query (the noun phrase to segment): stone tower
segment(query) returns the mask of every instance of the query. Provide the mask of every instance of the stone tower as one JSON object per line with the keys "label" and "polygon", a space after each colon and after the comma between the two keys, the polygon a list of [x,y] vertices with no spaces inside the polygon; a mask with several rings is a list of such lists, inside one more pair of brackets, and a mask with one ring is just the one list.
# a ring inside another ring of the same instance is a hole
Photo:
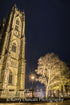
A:
{"label": "stone tower", "polygon": [[17,8],[16,5],[14,5],[7,18],[8,19],[3,19],[2,25],[1,23],[0,26],[0,98],[19,97],[22,98],[24,97],[25,81],[25,16],[24,12],[20,12]]}

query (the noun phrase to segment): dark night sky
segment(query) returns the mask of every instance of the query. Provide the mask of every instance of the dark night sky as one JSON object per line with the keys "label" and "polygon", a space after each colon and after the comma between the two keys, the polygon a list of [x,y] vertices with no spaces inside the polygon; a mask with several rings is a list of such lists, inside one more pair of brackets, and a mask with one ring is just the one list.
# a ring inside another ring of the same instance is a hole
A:
{"label": "dark night sky", "polygon": [[[40,56],[43,56],[48,53],[53,52],[59,56],[61,60],[65,61],[68,65],[69,67],[70,65],[70,4],[69,0],[0,0],[0,21],[2,21],[3,17],[6,17],[8,13],[11,9],[15,2],[17,6],[22,12],[23,10],[25,11],[26,21],[25,35],[26,37],[26,64],[27,62],[26,71],[26,75],[31,73],[31,71],[34,72],[34,71],[37,67],[37,61]],[[28,82],[26,84],[26,88],[28,88],[27,84]],[[32,84],[29,84],[29,88],[30,86]]]}

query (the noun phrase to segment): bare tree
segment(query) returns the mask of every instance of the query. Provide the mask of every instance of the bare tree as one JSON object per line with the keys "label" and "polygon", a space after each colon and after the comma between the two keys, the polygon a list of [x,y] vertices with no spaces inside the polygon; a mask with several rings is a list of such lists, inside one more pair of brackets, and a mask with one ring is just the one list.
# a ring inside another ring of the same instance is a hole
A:
{"label": "bare tree", "polygon": [[44,84],[46,87],[46,97],[48,97],[48,91],[50,90],[54,90],[52,89],[57,90],[61,90],[63,87],[63,91],[65,91],[64,85],[69,81],[69,77],[68,72],[69,74],[69,69],[67,65],[65,64],[67,63],[65,63],[59,59],[59,57],[53,53],[49,53],[44,56],[45,57],[40,57],[38,60],[38,66],[36,70],[35,71],[39,76],[36,80],[36,81],[40,81],[39,82]]}

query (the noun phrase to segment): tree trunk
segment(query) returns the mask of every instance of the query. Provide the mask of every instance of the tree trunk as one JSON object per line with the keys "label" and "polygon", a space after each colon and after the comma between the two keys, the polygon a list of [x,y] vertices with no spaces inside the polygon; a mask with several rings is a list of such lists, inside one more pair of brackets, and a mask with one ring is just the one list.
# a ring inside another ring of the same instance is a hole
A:
{"label": "tree trunk", "polygon": [[46,90],[46,99],[48,96],[49,90],[50,78],[50,69],[49,72],[49,76],[47,81]]}
{"label": "tree trunk", "polygon": [[48,88],[48,84],[46,87],[46,99],[48,97],[48,93],[49,89]]}
{"label": "tree trunk", "polygon": [[58,89],[58,93],[57,97],[59,97],[59,91]]}
{"label": "tree trunk", "polygon": [[65,90],[65,86],[63,84],[63,96],[64,98]]}

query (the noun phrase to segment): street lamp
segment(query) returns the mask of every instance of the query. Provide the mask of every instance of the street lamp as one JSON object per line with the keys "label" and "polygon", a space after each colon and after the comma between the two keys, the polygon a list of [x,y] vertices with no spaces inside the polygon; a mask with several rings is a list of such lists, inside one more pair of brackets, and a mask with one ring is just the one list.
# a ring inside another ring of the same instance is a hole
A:
{"label": "street lamp", "polygon": [[35,74],[31,74],[30,77],[31,82],[32,80],[32,99],[34,97],[33,94],[34,89],[33,88],[33,84],[36,77],[36,75]]}

